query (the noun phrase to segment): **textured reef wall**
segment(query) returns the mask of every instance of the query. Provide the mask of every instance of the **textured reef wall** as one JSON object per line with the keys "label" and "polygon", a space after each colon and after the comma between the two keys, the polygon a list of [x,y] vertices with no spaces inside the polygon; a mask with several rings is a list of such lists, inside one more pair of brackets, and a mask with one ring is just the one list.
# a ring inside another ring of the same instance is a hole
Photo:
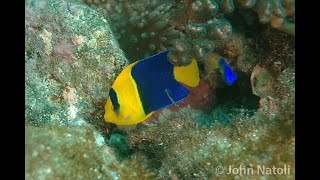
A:
{"label": "textured reef wall", "polygon": [[119,179],[120,176],[123,179],[134,179],[154,177],[154,174],[145,170],[145,165],[139,163],[140,156],[133,157],[129,160],[119,161],[111,148],[106,145],[102,136],[91,126],[82,121],[82,125],[56,126],[49,125],[44,128],[26,126],[26,132],[25,139],[26,143],[25,154],[25,165],[26,179]]}
{"label": "textured reef wall", "polygon": [[128,63],[113,34],[110,29],[107,21],[99,16],[97,12],[81,4],[71,4],[67,1],[35,1],[27,1],[26,14],[25,37],[26,85],[26,116],[27,122],[37,126],[41,126],[49,122],[60,124],[71,122],[75,119],[83,118],[92,121],[96,121],[103,117],[103,104],[110,88],[116,76]]}
{"label": "textured reef wall", "polygon": [[[26,4],[25,19],[25,57],[26,141],[25,158],[27,179],[220,179],[250,178],[294,179],[295,171],[295,38],[295,0],[152,0],[148,1],[138,0],[127,1],[123,0],[28,0]],[[105,122],[103,118],[105,102],[114,79],[130,63],[164,50],[171,50],[170,58],[175,65],[188,65],[192,58],[197,58],[200,68],[201,82],[199,86],[191,90],[190,96],[178,105],[163,110],[150,117],[145,124],[140,124],[132,130],[125,131]],[[257,165],[274,166],[279,167],[290,166],[290,174],[276,175],[259,175],[255,173],[249,176],[221,173],[217,172],[217,167],[256,167]],[[225,56],[238,78],[234,85],[228,86],[223,80],[220,72],[213,68],[210,63],[215,55]]]}
{"label": "textured reef wall", "polygon": [[124,50],[129,60],[134,61],[173,47],[174,52],[171,55],[171,59],[178,64],[189,64],[191,57],[195,57],[199,60],[204,60],[208,54],[214,52],[216,48],[223,47],[227,40],[236,33],[230,20],[230,14],[235,12],[245,20],[247,24],[253,24],[257,21],[263,24],[269,23],[272,27],[291,34],[295,35],[295,4],[294,0],[200,0],[193,1],[189,0],[180,1],[168,0],[163,1],[155,0],[148,1],[140,0],[131,1],[113,0],[106,0],[88,1],[84,0],[83,2],[92,6],[103,13],[111,24],[111,29],[115,32],[121,48]]}

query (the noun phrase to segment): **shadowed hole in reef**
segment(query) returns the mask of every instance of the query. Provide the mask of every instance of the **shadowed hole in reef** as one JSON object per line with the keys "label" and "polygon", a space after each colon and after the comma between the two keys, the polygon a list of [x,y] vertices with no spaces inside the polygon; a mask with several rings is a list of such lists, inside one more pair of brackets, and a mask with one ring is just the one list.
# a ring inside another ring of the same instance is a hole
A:
{"label": "shadowed hole in reef", "polygon": [[146,166],[150,169],[155,169],[160,167],[162,163],[161,160],[163,159],[164,153],[164,147],[159,145],[154,142],[143,140],[145,141],[140,141],[138,146],[129,146],[128,141],[128,132],[122,130],[116,129],[110,136],[109,140],[107,142],[108,146],[109,146],[113,149],[117,156],[120,160],[130,159],[132,154],[135,153],[139,152],[143,154],[148,160],[148,166]]}
{"label": "shadowed hole in reef", "polygon": [[108,145],[112,148],[119,159],[120,160],[122,160],[131,159],[133,154],[136,153],[142,153],[146,158],[145,160],[141,161],[138,162],[144,164],[145,164],[148,170],[152,171],[152,170],[160,168],[162,164],[162,161],[165,151],[163,146],[160,146],[154,142],[148,141],[142,141],[137,145],[139,146],[129,146],[128,141],[128,134],[125,132],[121,130],[115,130],[117,131],[112,134],[111,134],[110,138],[107,142]]}
{"label": "shadowed hole in reef", "polygon": [[214,121],[219,121],[220,123],[228,125],[234,118],[240,115],[251,116],[256,112],[259,107],[259,101],[260,97],[257,96],[252,93],[250,78],[248,75],[242,72],[236,72],[237,76],[237,80],[234,84],[230,86],[226,85],[216,89],[216,103],[213,108],[209,115],[209,117],[204,120],[198,120],[200,126],[211,126]]}
{"label": "shadowed hole in reef", "polygon": [[110,147],[114,149],[115,153],[117,154],[120,159],[128,157],[132,154],[132,149],[129,148],[128,143],[127,137],[127,133],[121,131],[117,131],[110,135],[110,137],[107,143]]}

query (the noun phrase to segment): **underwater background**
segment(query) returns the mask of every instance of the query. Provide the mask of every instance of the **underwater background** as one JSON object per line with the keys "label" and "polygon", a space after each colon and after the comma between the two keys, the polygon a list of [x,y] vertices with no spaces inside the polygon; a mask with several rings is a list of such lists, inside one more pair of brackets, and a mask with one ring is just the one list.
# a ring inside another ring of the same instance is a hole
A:
{"label": "underwater background", "polygon": [[[98,0],[26,0],[25,5],[25,147],[25,179],[219,179],[294,179],[295,175],[295,0]],[[183,66],[190,64],[193,57],[198,61],[201,81],[198,86],[191,89],[188,97],[179,104],[158,111],[145,122],[124,130],[104,120],[105,104],[112,85],[119,73],[130,64],[136,61],[170,49],[169,57],[174,65]],[[211,66],[210,57],[216,55],[224,57],[237,75],[237,79],[232,86],[225,83],[220,72]],[[261,171],[260,167],[270,168],[270,171]],[[235,170],[228,174],[230,168]]]}

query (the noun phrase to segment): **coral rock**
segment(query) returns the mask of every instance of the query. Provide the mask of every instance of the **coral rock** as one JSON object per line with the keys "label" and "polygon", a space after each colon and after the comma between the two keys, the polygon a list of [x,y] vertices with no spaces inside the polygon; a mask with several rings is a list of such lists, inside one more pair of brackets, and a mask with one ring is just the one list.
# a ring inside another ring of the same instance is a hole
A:
{"label": "coral rock", "polygon": [[[96,11],[82,4],[59,0],[50,1],[40,0],[32,0],[27,2],[26,7],[26,23],[25,27],[26,33],[26,84],[26,120],[35,125],[41,126],[48,122],[62,123],[66,123],[68,119],[83,118],[95,122],[96,118],[103,120],[104,103],[99,103],[106,100],[109,90],[116,76],[128,63],[122,51],[118,46],[117,42],[110,29],[107,21],[99,16]],[[92,116],[92,114],[97,114],[97,116]]]}
{"label": "coral rock", "polygon": [[105,144],[104,140],[100,133],[95,130],[92,126],[82,122],[81,125],[55,126],[49,125],[51,126],[38,127],[26,126],[26,134],[25,138],[26,142],[25,155],[25,171],[26,179],[65,179],[67,176],[67,179],[119,179],[119,177],[126,179],[137,179],[141,178],[145,179],[154,177],[154,173],[146,171],[146,166],[138,161],[142,158],[136,157],[132,157],[132,159],[120,162],[111,148]]}
{"label": "coral rock", "polygon": [[265,97],[271,94],[273,90],[273,78],[271,74],[267,69],[260,66],[261,65],[256,65],[253,70],[251,76],[251,81],[253,94],[254,94],[260,97]]}
{"label": "coral rock", "polygon": [[85,125],[80,126],[49,126],[40,128],[28,126],[26,128],[26,147],[25,151],[26,175],[26,179],[50,179],[67,177],[73,179],[100,179],[108,177],[111,178],[113,172],[107,167],[116,162],[115,161],[115,157],[110,154],[104,153],[98,149],[103,145],[99,143],[99,138],[100,134],[95,131],[92,126]]}

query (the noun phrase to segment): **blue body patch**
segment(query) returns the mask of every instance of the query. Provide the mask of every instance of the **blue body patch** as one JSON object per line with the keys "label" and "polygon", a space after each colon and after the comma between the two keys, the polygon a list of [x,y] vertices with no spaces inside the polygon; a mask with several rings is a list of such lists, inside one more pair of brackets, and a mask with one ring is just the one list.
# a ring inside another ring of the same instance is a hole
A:
{"label": "blue body patch", "polygon": [[221,58],[219,64],[222,69],[224,77],[225,80],[228,85],[232,85],[237,78],[235,73],[232,70],[230,66],[229,66],[224,58]]}
{"label": "blue body patch", "polygon": [[142,60],[132,67],[131,74],[137,86],[139,94],[144,110],[145,114],[149,114],[149,113],[171,105],[180,101],[184,99],[189,93],[187,89],[174,79],[174,66],[167,60],[168,50],[152,56],[148,58]]}

